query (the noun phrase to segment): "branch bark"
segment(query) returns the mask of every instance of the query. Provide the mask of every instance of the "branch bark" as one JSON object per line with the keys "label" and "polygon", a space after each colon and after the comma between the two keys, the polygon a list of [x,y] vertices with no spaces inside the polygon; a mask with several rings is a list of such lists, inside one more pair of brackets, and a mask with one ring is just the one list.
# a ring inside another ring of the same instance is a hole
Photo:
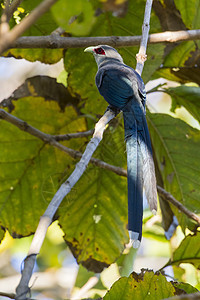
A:
{"label": "branch bark", "polygon": [[165,200],[170,202],[171,203],[187,216],[191,219],[192,219],[197,222],[198,226],[200,226],[200,217],[194,213],[190,211],[183,205],[177,200],[169,193],[165,190],[159,186],[157,186],[158,194]]}
{"label": "branch bark", "polygon": [[52,137],[57,141],[62,141],[69,140],[73,138],[79,138],[91,136],[94,132],[94,130],[87,130],[89,131],[80,132],[72,133],[61,135],[53,135]]}
{"label": "branch bark", "polygon": [[[53,34],[46,36],[24,36],[19,38],[14,42],[10,46],[10,48],[48,48],[52,49],[65,48],[80,48],[87,47],[91,45],[108,44],[114,47],[123,47],[139,45],[141,40],[141,36],[110,36],[88,37],[61,37],[58,35]],[[171,43],[192,40],[200,40],[200,29],[195,30],[179,31],[169,31],[158,33],[150,34],[148,38],[148,44],[166,43]]]}
{"label": "branch bark", "polygon": [[10,47],[12,43],[14,43],[16,39],[26,31],[29,27],[35,23],[37,19],[43,15],[57,0],[45,0],[39,5],[28,15],[17,25],[11,30],[1,35],[0,44],[0,54],[6,50]]}
{"label": "branch bark", "polygon": [[15,11],[16,11],[18,7],[21,3],[23,0],[14,0],[10,3],[9,7],[8,16],[9,21],[10,19]]}

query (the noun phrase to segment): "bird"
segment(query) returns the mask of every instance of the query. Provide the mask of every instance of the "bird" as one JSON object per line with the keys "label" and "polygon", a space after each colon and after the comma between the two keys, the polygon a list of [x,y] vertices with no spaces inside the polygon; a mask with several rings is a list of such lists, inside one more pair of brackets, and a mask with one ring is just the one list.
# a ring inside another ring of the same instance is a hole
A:
{"label": "bird", "polygon": [[146,119],[146,97],[145,86],[141,77],[134,69],[124,63],[123,59],[116,49],[107,45],[99,45],[88,47],[83,51],[92,53],[96,61],[98,69],[95,79],[96,85],[100,94],[109,104],[108,109],[112,109],[116,114],[122,111],[123,113],[126,146],[127,158],[127,172],[128,194],[128,229],[131,245],[135,248],[139,248],[142,236],[143,208],[143,188],[152,213],[155,214],[157,210],[157,194],[155,168],[153,158],[150,136]]}

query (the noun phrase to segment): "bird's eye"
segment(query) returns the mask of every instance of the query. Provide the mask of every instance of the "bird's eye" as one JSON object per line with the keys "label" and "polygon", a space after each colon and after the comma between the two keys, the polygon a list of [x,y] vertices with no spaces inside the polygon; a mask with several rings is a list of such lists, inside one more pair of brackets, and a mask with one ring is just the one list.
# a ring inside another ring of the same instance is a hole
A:
{"label": "bird's eye", "polygon": [[105,55],[105,50],[104,52],[103,48],[96,48],[95,50],[96,54]]}

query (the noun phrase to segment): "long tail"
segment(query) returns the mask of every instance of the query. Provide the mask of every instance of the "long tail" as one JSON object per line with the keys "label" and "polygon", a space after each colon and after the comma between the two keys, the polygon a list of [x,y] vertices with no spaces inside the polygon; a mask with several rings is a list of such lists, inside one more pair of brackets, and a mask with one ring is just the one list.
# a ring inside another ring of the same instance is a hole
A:
{"label": "long tail", "polygon": [[148,201],[149,205],[151,211],[155,214],[157,210],[157,193],[156,180],[154,163],[150,137],[146,119],[145,115],[143,115],[142,119],[143,129],[141,133],[141,149],[143,160],[143,183],[146,197]]}
{"label": "long tail", "polygon": [[143,170],[142,165],[142,158],[140,148],[138,144],[137,137],[137,123],[136,126],[135,134],[127,138],[126,142],[127,158],[127,164],[128,186],[128,227],[130,238],[134,248],[138,248],[141,240],[142,234],[142,229],[143,207],[143,183],[142,174]]}
{"label": "long tail", "polygon": [[127,107],[123,110],[127,156],[127,164],[128,186],[128,227],[130,238],[134,248],[138,248],[141,240],[142,234],[143,203],[143,187],[144,187],[146,196],[151,210],[156,211],[157,207],[156,179],[150,138],[145,116],[143,112],[134,101],[130,101],[126,106]]}

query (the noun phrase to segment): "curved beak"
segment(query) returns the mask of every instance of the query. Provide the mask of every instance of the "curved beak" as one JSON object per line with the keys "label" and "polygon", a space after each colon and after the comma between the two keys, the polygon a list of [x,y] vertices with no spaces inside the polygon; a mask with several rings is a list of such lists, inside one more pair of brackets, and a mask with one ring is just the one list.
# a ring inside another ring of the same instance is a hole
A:
{"label": "curved beak", "polygon": [[91,47],[87,47],[84,51],[85,52],[93,53],[94,51],[94,47],[92,45]]}

